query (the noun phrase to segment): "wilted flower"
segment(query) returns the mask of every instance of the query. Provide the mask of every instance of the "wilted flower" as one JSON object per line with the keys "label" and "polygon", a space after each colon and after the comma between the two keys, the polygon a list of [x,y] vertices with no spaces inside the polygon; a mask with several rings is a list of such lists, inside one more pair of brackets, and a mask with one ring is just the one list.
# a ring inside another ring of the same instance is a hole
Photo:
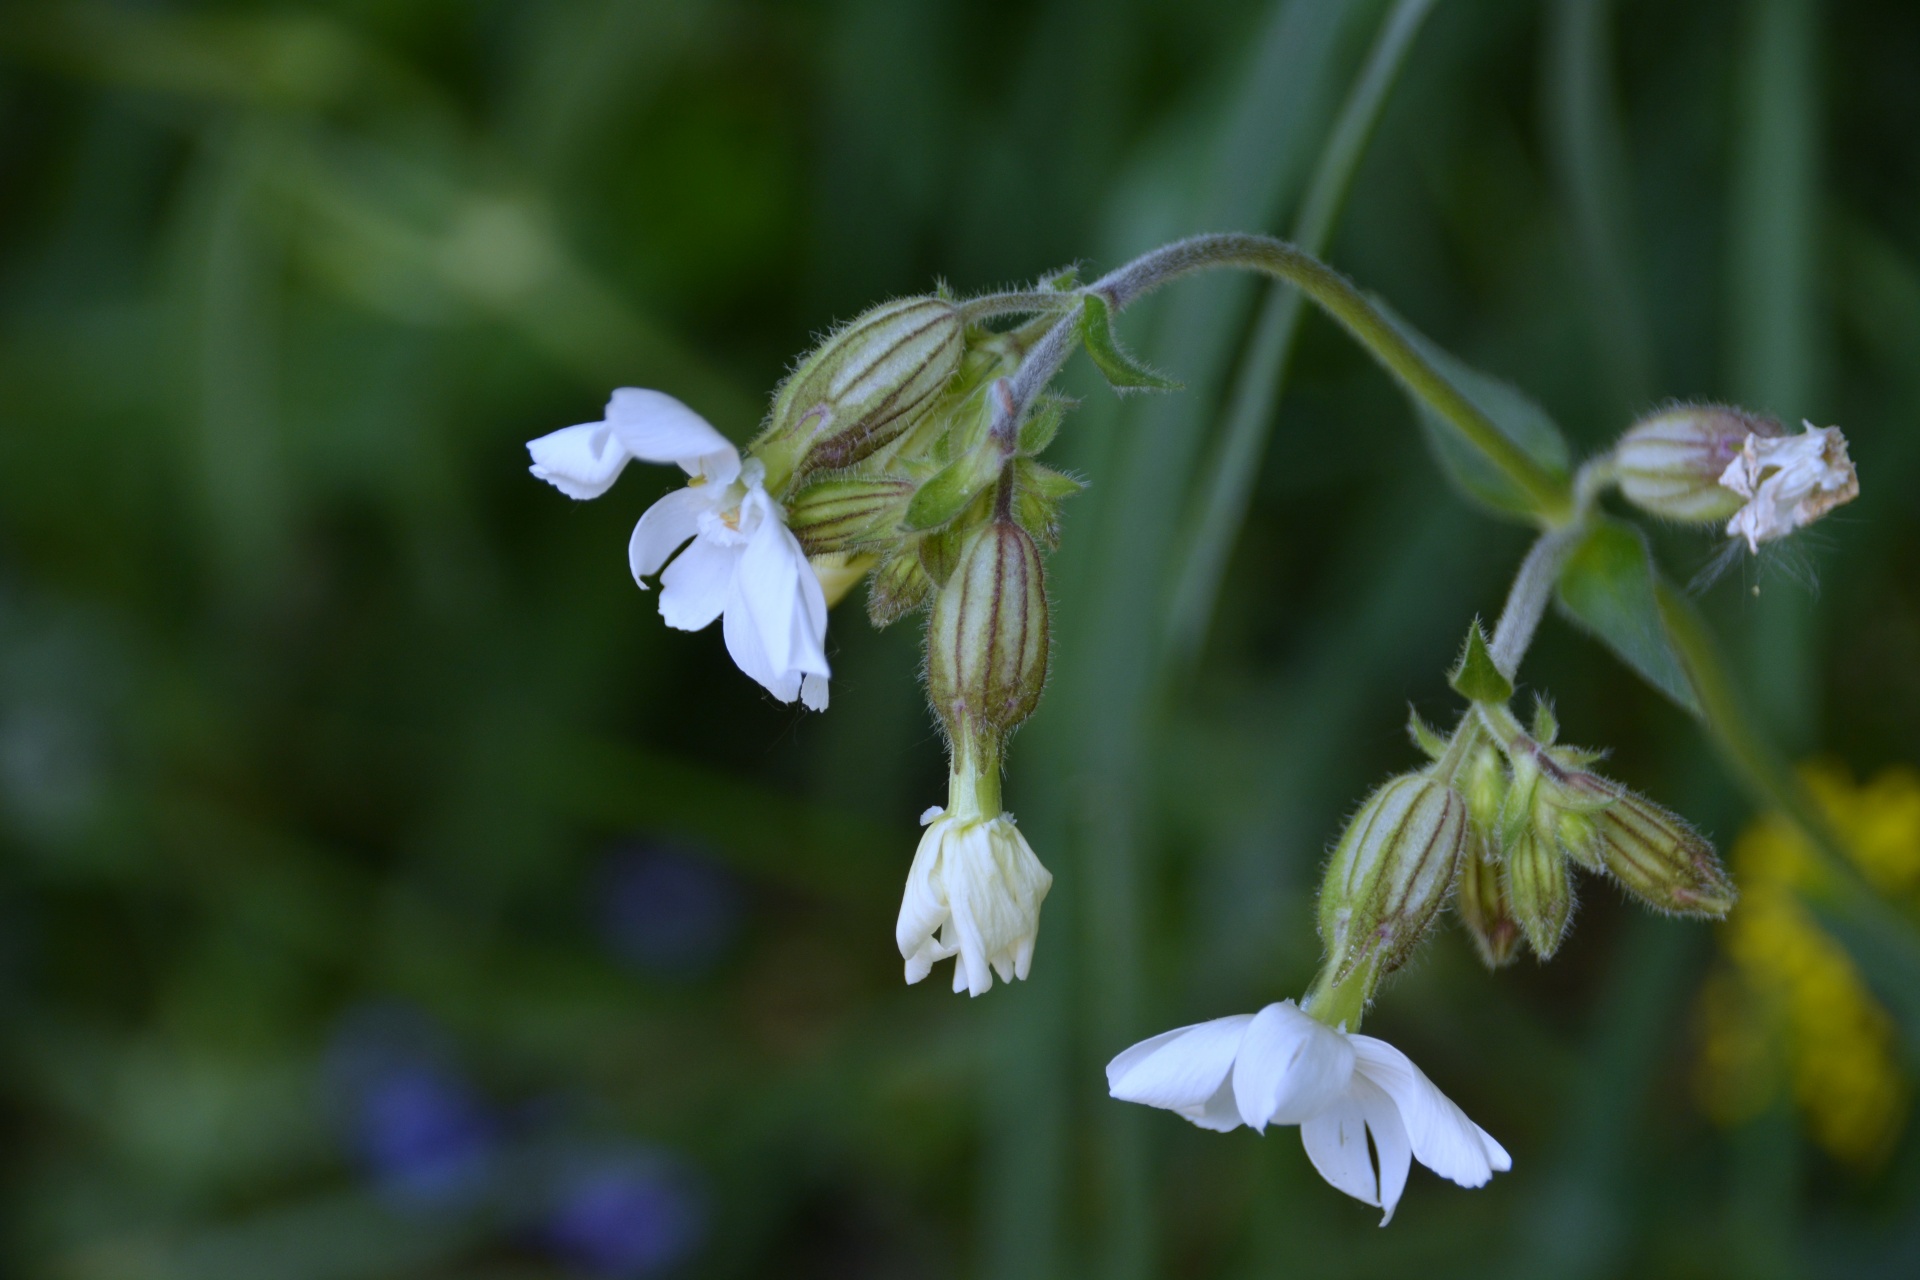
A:
{"label": "wilted flower", "polygon": [[1749,435],[1738,455],[1728,464],[1719,483],[1748,500],[1727,524],[1727,534],[1745,539],[1751,551],[1757,552],[1759,543],[1783,537],[1858,496],[1858,481],[1843,434],[1837,427],[1817,428],[1806,422],[1801,435],[1773,437]]}
{"label": "wilted flower", "polygon": [[1269,1005],[1255,1015],[1237,1015],[1177,1029],[1136,1044],[1113,1059],[1106,1069],[1111,1096],[1175,1111],[1200,1127],[1225,1132],[1244,1124],[1262,1132],[1267,1125],[1299,1125],[1306,1153],[1318,1171],[1336,1189],[1384,1210],[1382,1225],[1390,1220],[1403,1191],[1412,1158],[1459,1185],[1476,1188],[1512,1166],[1508,1153],[1446,1097],[1403,1053],[1378,1039],[1330,1028],[1287,1001]]}
{"label": "wilted flower", "polygon": [[1003,982],[1027,978],[1037,935],[1040,909],[1053,881],[1007,813],[987,818],[934,807],[921,816],[926,827],[910,870],[896,932],[909,984],[923,980],[937,961],[956,958],[952,990],[977,996],[991,989],[995,972]]}
{"label": "wilted flower", "polygon": [[784,513],[764,489],[764,467],[754,458],[743,463],[734,447],[697,413],[661,392],[622,388],[609,401],[606,421],[566,428],[529,443],[533,474],[578,499],[603,494],[630,459],[678,465],[692,477],[687,486],[660,499],[639,519],[629,544],[629,562],[637,583],[662,569],[660,611],[668,626],[697,631],[722,618],[724,641],[737,666],[779,699],[822,711],[827,706],[829,667],[824,652],[827,606],[822,587],[802,548],[784,523]]}

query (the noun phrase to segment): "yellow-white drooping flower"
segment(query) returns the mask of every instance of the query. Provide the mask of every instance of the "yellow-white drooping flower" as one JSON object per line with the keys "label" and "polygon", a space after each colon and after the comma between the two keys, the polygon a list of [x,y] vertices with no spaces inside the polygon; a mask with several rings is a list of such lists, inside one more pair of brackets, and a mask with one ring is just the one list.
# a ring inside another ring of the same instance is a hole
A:
{"label": "yellow-white drooping flower", "polygon": [[629,543],[629,564],[637,583],[646,590],[645,578],[661,571],[660,613],[669,627],[699,631],[720,618],[727,650],[741,669],[779,699],[825,710],[830,669],[823,651],[828,608],[822,586],[778,505],[766,492],[764,466],[756,458],[743,462],[734,446],[692,409],[659,391],[622,388],[609,400],[604,421],[568,427],[528,443],[532,473],[577,500],[601,496],[631,460],[678,465],[691,477],[689,484],[662,497],[639,519]]}
{"label": "yellow-white drooping flower", "polygon": [[1801,435],[1768,437],[1751,434],[1720,477],[1720,484],[1748,501],[1728,521],[1727,534],[1745,540],[1755,553],[1761,542],[1781,538],[1858,496],[1858,479],[1848,455],[1845,437],[1838,427],[1817,428],[1807,422]]}
{"label": "yellow-white drooping flower", "polygon": [[1404,1054],[1382,1040],[1327,1026],[1289,1001],[1270,1004],[1255,1015],[1237,1015],[1173,1030],[1131,1046],[1108,1063],[1107,1076],[1112,1097],[1171,1110],[1203,1128],[1225,1133],[1244,1124],[1262,1132],[1269,1125],[1299,1126],[1306,1153],[1318,1172],[1337,1190],[1384,1210],[1382,1226],[1389,1222],[1405,1187],[1412,1159],[1463,1187],[1478,1187],[1512,1166],[1508,1152],[1442,1093]]}
{"label": "yellow-white drooping flower", "polygon": [[908,984],[923,980],[937,961],[954,958],[953,990],[977,996],[991,989],[996,972],[1004,982],[1027,978],[1038,930],[1040,908],[1053,882],[1008,814],[970,815],[936,807],[922,815],[926,827],[910,870],[896,932]]}
{"label": "yellow-white drooping flower", "polygon": [[1048,622],[1041,562],[1033,538],[1011,520],[994,520],[971,535],[933,604],[928,630],[929,695],[948,732],[951,760],[948,806],[926,810],[926,827],[908,877],[895,937],[911,984],[924,979],[936,961],[955,958],[953,989],[977,996],[990,989],[996,972],[1004,982],[1027,977],[1037,935],[1040,909],[1052,881],[1000,801],[1001,754],[1006,737],[1032,710],[1044,685],[1048,660]]}

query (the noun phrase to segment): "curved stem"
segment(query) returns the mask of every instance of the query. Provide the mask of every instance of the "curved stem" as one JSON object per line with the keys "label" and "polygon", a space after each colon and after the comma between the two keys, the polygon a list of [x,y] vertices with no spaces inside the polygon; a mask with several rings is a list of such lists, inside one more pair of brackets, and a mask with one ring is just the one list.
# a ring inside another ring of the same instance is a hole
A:
{"label": "curved stem", "polygon": [[1531,547],[1517,572],[1489,645],[1490,655],[1496,668],[1510,680],[1514,677],[1540,621],[1566,556],[1586,530],[1583,522],[1576,521],[1542,534]]}
{"label": "curved stem", "polygon": [[1057,312],[1075,307],[1077,299],[1074,291],[1039,290],[1035,291],[1012,291],[983,295],[963,301],[958,306],[960,317],[968,325],[1003,316]]}
{"label": "curved stem", "polygon": [[1116,311],[1169,282],[1204,271],[1226,268],[1259,270],[1294,285],[1337,321],[1413,395],[1449,421],[1463,436],[1529,496],[1541,521],[1550,526],[1566,523],[1573,511],[1571,487],[1565,479],[1548,471],[1512,441],[1435,367],[1366,296],[1347,279],[1299,247],[1269,236],[1237,233],[1198,236],[1157,249],[1101,278],[1088,288],[1102,295]]}

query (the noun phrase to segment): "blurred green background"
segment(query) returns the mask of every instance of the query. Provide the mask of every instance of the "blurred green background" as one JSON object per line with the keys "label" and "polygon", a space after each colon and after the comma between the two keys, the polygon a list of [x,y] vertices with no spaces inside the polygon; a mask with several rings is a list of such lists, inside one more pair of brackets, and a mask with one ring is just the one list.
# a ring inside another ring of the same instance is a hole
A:
{"label": "blurred green background", "polygon": [[[1061,455],[1087,479],[1051,568],[1058,629],[1054,686],[1014,750],[1008,801],[1056,879],[1031,980],[975,1001],[901,983],[892,924],[921,809],[943,798],[941,749],[917,683],[918,621],[874,633],[854,600],[833,618],[834,707],[818,718],[773,703],[729,665],[717,635],[668,632],[626,574],[625,531],[670,477],[638,467],[602,501],[575,505],[526,476],[524,440],[593,417],[616,384],[664,388],[744,442],[787,364],[832,323],[887,295],[1005,285],[1078,260],[1100,270],[1178,234],[1290,228],[1329,125],[1389,10],[1381,0],[346,0],[317,4],[28,0],[0,5],[0,1200],[4,1275],[56,1278],[703,1276],[1905,1276],[1920,1273],[1920,1149],[1904,1120],[1920,1030],[1913,934],[1843,951],[1811,916],[1793,923],[1828,984],[1781,996],[1723,929],[1645,917],[1593,882],[1562,955],[1488,976],[1449,924],[1369,1018],[1514,1153],[1514,1172],[1470,1193],[1419,1172],[1391,1229],[1317,1180],[1290,1131],[1220,1136],[1105,1099],[1103,1062],[1141,1035],[1300,993],[1317,960],[1310,899],[1323,851],[1364,789],[1410,762],[1404,708],[1451,716],[1443,672],[1471,616],[1494,613],[1526,538],[1446,490],[1397,391],[1327,322],[1307,318],[1213,616],[1169,616],[1194,503],[1261,297],[1250,283],[1185,284],[1125,320],[1129,342],[1187,390],[1121,405],[1077,364]],[[1891,861],[1920,868],[1899,766],[1920,754],[1920,9],[1902,0],[1441,0],[1417,34],[1327,253],[1446,347],[1532,393],[1588,451],[1667,397],[1715,397],[1848,430],[1864,496],[1772,561],[1737,569],[1700,600],[1780,749],[1888,794]],[[1568,739],[1613,749],[1612,771],[1732,844],[1755,814],[1697,726],[1562,622],[1549,621],[1523,676],[1556,697]],[[1818,1117],[1863,1072],[1867,1141],[1836,1142]],[[1661,559],[1684,582],[1717,551],[1710,536],[1660,532]],[[1737,1106],[1713,1062],[1732,1016],[1748,1067]],[[1853,1039],[1821,1029],[1836,1004],[1855,1010]],[[1809,1037],[1842,1071],[1804,1071]]]}

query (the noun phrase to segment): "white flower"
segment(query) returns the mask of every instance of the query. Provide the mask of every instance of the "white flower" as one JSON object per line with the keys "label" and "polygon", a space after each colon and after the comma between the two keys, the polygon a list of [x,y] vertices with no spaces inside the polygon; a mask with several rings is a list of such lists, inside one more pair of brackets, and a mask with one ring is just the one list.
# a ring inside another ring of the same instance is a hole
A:
{"label": "white flower", "polygon": [[896,932],[908,984],[923,980],[935,962],[956,957],[952,990],[978,996],[991,989],[996,971],[1003,982],[1028,977],[1042,904],[1052,884],[1052,875],[1042,866],[1008,814],[989,819],[957,817],[935,806],[922,815],[923,835],[910,870]]}
{"label": "white flower", "polygon": [[[1262,1132],[1268,1124],[1300,1126],[1303,1144],[1313,1165],[1334,1188],[1384,1210],[1383,1227],[1390,1220],[1403,1191],[1412,1158],[1461,1186],[1478,1187],[1512,1166],[1507,1152],[1437,1089],[1404,1054],[1379,1039],[1329,1028],[1288,1001],[1269,1005],[1257,1014],[1228,1017],[1167,1032],[1126,1049],[1107,1066],[1111,1096],[1173,1110],[1201,1127],[1224,1133],[1244,1123]],[[1369,1129],[1378,1165],[1368,1152]]]}
{"label": "white flower", "polygon": [[609,488],[629,460],[678,465],[692,477],[688,485],[661,498],[638,521],[629,544],[630,568],[644,591],[645,577],[662,570],[660,612],[668,626],[697,631],[722,618],[724,643],[738,666],[780,700],[825,710],[830,670],[824,652],[827,609],[822,587],[779,507],[764,490],[764,469],[756,459],[743,463],[733,445],[705,420],[678,400],[657,391],[621,388],[610,399],[604,421],[565,428],[529,443],[533,474],[578,500],[597,497]]}
{"label": "white flower", "polygon": [[1801,435],[1769,437],[1749,434],[1741,450],[1720,476],[1720,485],[1749,500],[1729,521],[1726,532],[1731,536],[1744,538],[1756,554],[1759,542],[1784,537],[1858,495],[1858,483],[1843,434],[1837,427],[1817,428],[1806,422]]}

